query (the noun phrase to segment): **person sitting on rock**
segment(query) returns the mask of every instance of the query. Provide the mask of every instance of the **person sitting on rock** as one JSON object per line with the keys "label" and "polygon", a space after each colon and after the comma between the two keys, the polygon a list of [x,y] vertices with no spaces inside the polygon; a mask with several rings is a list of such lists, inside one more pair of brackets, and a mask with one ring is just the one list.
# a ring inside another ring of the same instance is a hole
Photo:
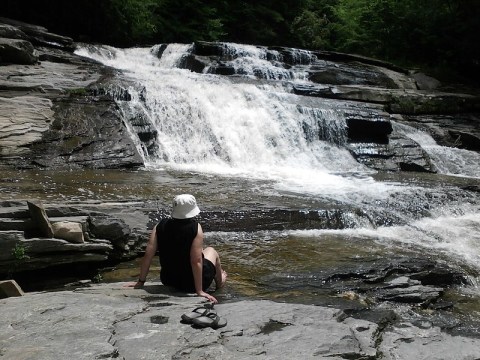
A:
{"label": "person sitting on rock", "polygon": [[189,194],[182,194],[175,197],[173,201],[173,209],[170,218],[161,220],[152,230],[140,268],[140,276],[136,283],[129,285],[140,289],[145,283],[152,260],[158,249],[161,269],[160,278],[163,284],[187,292],[194,292],[214,303],[218,302],[216,298],[206,292],[214,279],[218,290],[226,283],[227,274],[222,268],[220,258],[216,250],[212,247],[203,248],[204,237],[201,225],[193,218],[200,213],[195,197]]}

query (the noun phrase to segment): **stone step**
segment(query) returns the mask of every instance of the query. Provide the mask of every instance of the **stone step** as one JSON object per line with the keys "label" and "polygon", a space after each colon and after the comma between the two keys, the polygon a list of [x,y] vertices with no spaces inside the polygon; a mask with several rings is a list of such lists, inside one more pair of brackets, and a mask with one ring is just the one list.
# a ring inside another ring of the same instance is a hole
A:
{"label": "stone step", "polygon": [[0,231],[13,230],[24,231],[28,231],[34,228],[34,227],[30,219],[25,219],[5,218],[1,218],[0,216]]}
{"label": "stone step", "polygon": [[30,214],[27,207],[26,202],[24,206],[0,206],[0,219],[5,218],[25,219],[30,217]]}

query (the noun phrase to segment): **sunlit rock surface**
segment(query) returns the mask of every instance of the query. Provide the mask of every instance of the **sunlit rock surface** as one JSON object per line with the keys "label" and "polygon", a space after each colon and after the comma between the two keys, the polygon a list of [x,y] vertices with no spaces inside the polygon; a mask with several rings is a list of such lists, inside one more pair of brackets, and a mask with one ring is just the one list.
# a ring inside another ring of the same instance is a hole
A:
{"label": "sunlit rock surface", "polygon": [[[135,167],[142,164],[142,160],[135,146],[128,136],[120,115],[116,109],[112,98],[96,96],[86,88],[113,76],[109,70],[92,61],[72,54],[75,46],[71,39],[49,33],[45,28],[0,18],[0,64],[0,165],[21,168],[41,167],[100,168]],[[6,44],[10,41],[22,42],[25,53],[13,56]]]}
{"label": "sunlit rock surface", "polygon": [[368,320],[353,316],[344,311],[332,308],[257,300],[247,300],[235,302],[222,302],[213,308],[220,317],[227,320],[227,326],[216,330],[210,328],[200,329],[181,322],[181,314],[189,313],[196,307],[202,305],[201,298],[173,293],[158,283],[147,283],[143,290],[137,290],[123,287],[123,282],[82,288],[72,291],[27,294],[21,297],[0,300],[2,311],[0,315],[0,350],[5,359],[31,358],[49,360],[70,358],[81,359],[168,359],[175,358],[196,359],[200,358],[243,359],[258,357],[269,359],[312,358],[329,359],[356,359],[377,358],[409,360],[413,358],[472,359],[478,355],[480,339],[462,335],[452,336],[428,322],[416,323],[402,319],[401,314],[383,313]]}

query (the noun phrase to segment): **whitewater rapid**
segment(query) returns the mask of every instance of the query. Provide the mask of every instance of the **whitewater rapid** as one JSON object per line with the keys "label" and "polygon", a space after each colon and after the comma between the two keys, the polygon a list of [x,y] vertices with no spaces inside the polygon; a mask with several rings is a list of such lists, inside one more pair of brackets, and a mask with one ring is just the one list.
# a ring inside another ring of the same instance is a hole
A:
{"label": "whitewater rapid", "polygon": [[[154,126],[157,131],[158,150],[154,153],[147,153],[136,139],[147,169],[158,171],[164,169],[213,175],[227,178],[266,181],[269,185],[260,189],[276,196],[323,199],[359,207],[382,207],[406,219],[404,225],[377,227],[359,225],[356,229],[340,230],[346,237],[352,232],[357,236],[368,236],[384,243],[401,244],[407,247],[412,245],[447,254],[480,270],[480,220],[478,203],[452,199],[450,203],[431,203],[430,217],[420,218],[403,213],[402,207],[389,209],[388,204],[392,202],[415,201],[423,196],[427,198],[431,190],[416,182],[380,181],[374,180],[374,171],[358,163],[342,145],[346,140],[344,115],[349,105],[325,99],[320,107],[301,106],[282,81],[258,82],[246,81],[255,77],[255,72],[262,71],[269,80],[287,80],[291,83],[307,83],[303,67],[286,70],[265,59],[265,55],[256,47],[231,44],[233,50],[243,54],[236,60],[236,66],[242,67],[243,77],[227,77],[209,74],[207,69],[201,74],[176,67],[179,61],[191,49],[191,44],[169,44],[159,59],[156,55],[158,47],[146,48],[118,49],[105,46],[79,48],[76,53],[96,60],[121,71],[133,83],[127,88],[133,99],[118,104],[126,115],[141,112]],[[429,135],[402,125],[394,125],[425,148],[440,173],[480,179],[480,157],[478,153],[438,146]],[[323,133],[323,138],[308,137],[308,133]],[[321,232],[308,232],[312,237],[321,236]]]}

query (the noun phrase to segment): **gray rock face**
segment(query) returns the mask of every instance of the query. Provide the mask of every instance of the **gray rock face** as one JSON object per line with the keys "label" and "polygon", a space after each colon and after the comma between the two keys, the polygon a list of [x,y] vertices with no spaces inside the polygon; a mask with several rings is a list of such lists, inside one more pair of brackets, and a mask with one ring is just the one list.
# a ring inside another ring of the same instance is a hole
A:
{"label": "gray rock face", "polygon": [[97,63],[73,54],[74,46],[72,39],[49,33],[45,28],[0,18],[0,63],[9,63],[0,65],[0,166],[11,166],[20,168],[43,167],[70,167],[109,168],[136,167],[142,165],[143,161],[128,133],[114,100],[111,96],[98,95],[98,91],[89,88],[109,88],[109,80],[114,76],[110,70]]}
{"label": "gray rock face", "polygon": [[21,39],[25,40],[27,39],[27,35],[22,31],[16,27],[11,25],[5,24],[0,24],[0,38],[13,39]]}
{"label": "gray rock face", "polygon": [[0,63],[12,64],[31,65],[37,63],[38,57],[35,53],[35,51],[31,43],[25,40],[9,39],[0,38]]}
{"label": "gray rock face", "polygon": [[337,309],[315,306],[280,303],[258,300],[223,303],[215,306],[215,310],[220,317],[227,320],[226,327],[215,330],[210,328],[200,329],[180,322],[182,313],[188,313],[201,304],[201,298],[173,293],[159,284],[149,282],[141,291],[123,287],[121,282],[68,291],[30,294],[20,297],[0,300],[0,351],[4,359],[29,359],[52,360],[70,358],[81,359],[199,359],[203,358],[234,359],[262,358],[267,359],[371,359],[380,358],[401,360],[420,359],[475,359],[478,355],[480,340],[464,336],[451,336],[428,323],[416,324],[396,317],[383,318],[388,324],[354,318]]}
{"label": "gray rock face", "polygon": [[48,130],[53,118],[52,101],[45,98],[39,98],[35,96],[19,96],[12,98],[0,98],[0,120],[2,125],[0,129],[1,136],[0,139],[0,153],[2,157],[15,157],[29,153],[28,146],[34,142],[40,140],[44,132]]}
{"label": "gray rock face", "polygon": [[0,17],[0,23],[12,26],[16,28],[24,34],[26,35],[27,39],[35,45],[54,47],[62,49],[68,51],[73,51],[75,48],[73,41],[71,38],[51,33],[44,27],[25,23],[20,21]]}
{"label": "gray rock face", "polygon": [[[3,304],[9,308],[19,306],[23,307],[23,311],[12,310],[7,318],[2,319],[0,347],[2,356],[8,359],[58,359],[71,357],[80,359],[113,358],[114,348],[108,341],[111,336],[114,323],[141,310],[143,305],[140,300],[133,299],[127,302],[115,297],[92,295],[64,292],[48,294],[37,294],[29,295],[19,298],[19,302],[12,302],[13,298],[2,300]],[[15,339],[14,344],[8,341],[12,335]]]}
{"label": "gray rock face", "polygon": [[134,168],[142,165],[143,161],[130,137],[126,128],[123,124],[113,100],[107,97],[95,97],[94,102],[90,97],[72,95],[67,99],[59,99],[54,106],[55,115],[50,129],[43,135],[42,139],[37,141],[29,147],[31,151],[28,158],[31,164],[46,168],[58,167],[83,168]]}
{"label": "gray rock face", "polygon": [[[131,229],[121,220],[105,213],[82,211],[75,209],[54,208],[45,210],[37,207],[33,213],[28,211],[26,204],[21,203],[16,206],[5,206],[0,208],[0,274],[14,273],[29,270],[43,269],[60,265],[73,265],[87,263],[103,263],[109,260],[126,259],[136,255],[137,247]],[[75,233],[64,234],[54,231],[61,223],[76,224]],[[43,228],[39,227],[39,223],[43,223]]]}
{"label": "gray rock face", "polygon": [[[16,51],[15,59],[10,56],[13,50],[0,51],[0,58],[12,63],[29,65],[0,65],[0,166],[23,168],[133,168],[144,165],[141,151],[148,155],[157,154],[161,145],[156,142],[157,131],[148,120],[140,116],[125,119],[114,100],[131,101],[124,80],[110,69],[71,53],[75,46],[72,39],[50,33],[45,28],[12,20],[0,18],[0,43]],[[327,98],[376,106],[375,115],[349,120],[348,128],[349,138],[347,147],[358,161],[377,170],[394,171],[421,171],[434,172],[427,154],[417,144],[390,131],[392,120],[420,127],[434,133],[437,142],[478,151],[480,140],[478,129],[479,97],[474,95],[442,92],[441,84],[424,74],[414,74],[386,62],[354,55],[320,51],[312,52],[280,47],[258,47],[264,50],[266,59],[279,68],[276,80],[289,81],[289,70],[295,67],[303,70],[314,85],[289,84],[293,93],[305,99]],[[243,76],[246,70],[236,68],[233,62],[241,54],[235,53],[224,43],[195,42],[191,53],[184,56],[179,66],[197,72],[207,72],[227,76]],[[456,121],[439,124],[435,120],[445,114],[456,119],[461,114],[474,120],[459,127],[452,125]],[[253,69],[252,77],[264,82],[272,75],[261,69]],[[143,149],[139,150],[128,131],[134,132]],[[156,47],[158,57],[162,57],[166,44]],[[343,138],[332,141],[342,146]],[[357,113],[363,112],[359,106]]]}

